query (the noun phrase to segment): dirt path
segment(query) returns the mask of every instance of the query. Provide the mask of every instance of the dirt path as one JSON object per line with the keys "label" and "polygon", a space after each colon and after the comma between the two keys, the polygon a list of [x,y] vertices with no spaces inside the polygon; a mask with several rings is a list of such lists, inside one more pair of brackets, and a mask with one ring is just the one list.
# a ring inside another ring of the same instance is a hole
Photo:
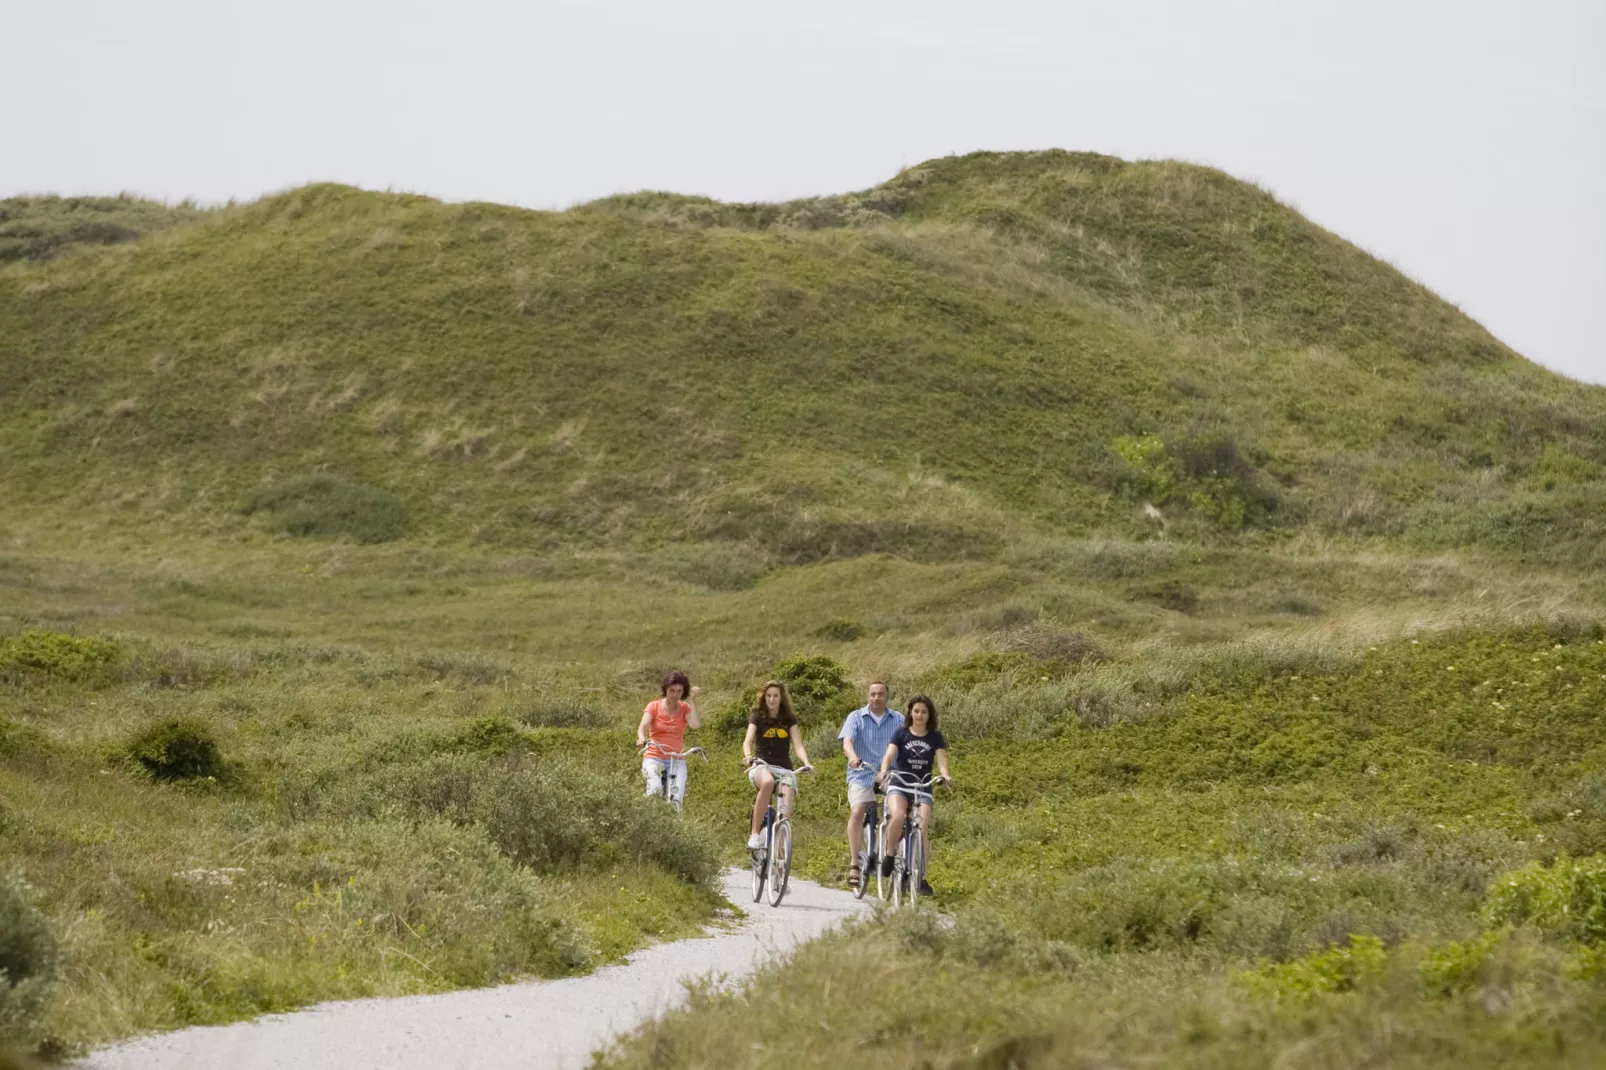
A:
{"label": "dirt path", "polygon": [[868,906],[847,893],[795,879],[780,908],[752,904],[748,871],[732,869],[725,877],[725,894],[750,914],[740,927],[728,933],[653,946],[633,955],[627,963],[601,968],[588,976],[434,995],[339,1002],[226,1026],[193,1028],[139,1039],[100,1050],[74,1065],[79,1070],[263,1070],[292,1067],[303,1070],[481,1070],[584,1067],[591,1053],[617,1034],[680,1002],[684,982],[716,971],[734,979]]}

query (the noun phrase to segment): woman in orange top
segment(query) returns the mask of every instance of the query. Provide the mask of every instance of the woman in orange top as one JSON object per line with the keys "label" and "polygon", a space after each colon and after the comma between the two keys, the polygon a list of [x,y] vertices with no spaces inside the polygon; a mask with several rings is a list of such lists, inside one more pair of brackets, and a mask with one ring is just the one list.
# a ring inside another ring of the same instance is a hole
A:
{"label": "woman in orange top", "polygon": [[662,698],[649,703],[644,709],[638,729],[637,748],[643,751],[642,773],[646,781],[646,792],[649,796],[661,794],[663,787],[663,774],[667,765],[670,776],[670,798],[678,811],[683,807],[687,778],[686,759],[676,756],[685,750],[685,731],[701,727],[694,701],[701,688],[692,686],[684,672],[673,671],[665,675],[661,683]]}

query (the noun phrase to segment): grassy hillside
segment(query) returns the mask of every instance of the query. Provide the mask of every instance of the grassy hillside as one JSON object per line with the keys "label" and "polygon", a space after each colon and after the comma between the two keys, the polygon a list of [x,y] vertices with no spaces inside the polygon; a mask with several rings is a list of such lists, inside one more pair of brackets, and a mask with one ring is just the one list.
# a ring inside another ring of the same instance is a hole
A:
{"label": "grassy hillside", "polygon": [[989,557],[1020,534],[1146,533],[1146,500],[1195,538],[1248,528],[1393,535],[1433,549],[1467,545],[1545,561],[1599,565],[1606,466],[1606,390],[1571,383],[1525,362],[1432,294],[1249,186],[1203,168],[1046,152],[933,160],[865,194],[778,206],[727,206],[666,195],[630,195],[555,214],[315,186],[221,212],[124,247],[0,271],[0,435],[7,495],[62,518],[223,534],[288,524],[275,509],[246,513],[253,495],[319,473],[395,495],[406,520],[358,536],[461,540],[508,549],[649,548],[670,540],[732,546],[767,567],[885,551],[929,561]]}
{"label": "grassy hillside", "polygon": [[684,666],[705,689],[705,713],[728,727],[745,689],[804,656],[846,682],[804,711],[823,777],[807,786],[798,836],[802,872],[841,881],[843,788],[828,734],[871,678],[937,696],[961,783],[939,808],[933,878],[951,929],[925,917],[881,919],[732,994],[707,993],[612,1053],[618,1065],[826,1064],[852,1051],[898,1066],[1597,1065],[1603,1052],[1600,777],[1606,773],[1606,392],[1539,370],[1418,285],[1249,186],[1202,167],[1036,152],[932,160],[864,193],[761,206],[644,192],[550,213],[317,186],[206,213],[129,201],[8,200],[0,226],[0,636],[0,1037],[53,1049],[353,995],[426,991],[579,970],[716,917],[709,874],[738,855],[747,790],[728,730],[708,727],[685,822],[636,803],[631,727],[664,668]]}

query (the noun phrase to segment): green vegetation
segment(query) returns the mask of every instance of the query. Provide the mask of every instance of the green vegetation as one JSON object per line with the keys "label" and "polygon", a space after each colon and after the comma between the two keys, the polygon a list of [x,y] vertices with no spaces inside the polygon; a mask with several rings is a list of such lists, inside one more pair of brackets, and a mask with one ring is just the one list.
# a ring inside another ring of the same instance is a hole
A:
{"label": "green vegetation", "polygon": [[[960,785],[937,806],[932,877],[941,910],[878,919],[728,993],[710,987],[610,1055],[619,1066],[837,1064],[848,1051],[890,1066],[1598,1065],[1606,1051],[1600,859],[1606,852],[1606,393],[1535,368],[1430,293],[1251,187],[1205,168],[1065,152],[935,159],[862,194],[754,206],[643,192],[552,214],[318,186],[207,213],[126,200],[9,200],[0,211],[0,845],[0,912],[33,942],[0,950],[0,1032],[48,1050],[350,996],[420,992],[583,970],[715,918],[714,873],[737,854],[751,792],[735,763],[741,726],[764,679],[788,681],[822,775],[803,787],[796,866],[805,877],[842,879],[843,767],[829,736],[872,678],[936,698]],[[641,799],[631,729],[669,667],[702,685],[709,765],[694,765],[686,820]]]}

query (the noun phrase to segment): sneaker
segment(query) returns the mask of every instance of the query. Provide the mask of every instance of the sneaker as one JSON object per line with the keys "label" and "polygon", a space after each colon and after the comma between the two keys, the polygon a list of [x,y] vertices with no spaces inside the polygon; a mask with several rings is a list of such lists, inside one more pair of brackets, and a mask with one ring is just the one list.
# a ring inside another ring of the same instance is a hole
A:
{"label": "sneaker", "polygon": [[750,835],[747,844],[748,850],[762,850],[765,845],[765,839],[762,833],[755,833]]}
{"label": "sneaker", "polygon": [[925,878],[922,878],[919,883],[919,890],[921,895],[929,897],[934,895],[934,891]]}
{"label": "sneaker", "polygon": [[881,877],[891,877],[896,859],[892,856],[884,856],[881,860]]}

